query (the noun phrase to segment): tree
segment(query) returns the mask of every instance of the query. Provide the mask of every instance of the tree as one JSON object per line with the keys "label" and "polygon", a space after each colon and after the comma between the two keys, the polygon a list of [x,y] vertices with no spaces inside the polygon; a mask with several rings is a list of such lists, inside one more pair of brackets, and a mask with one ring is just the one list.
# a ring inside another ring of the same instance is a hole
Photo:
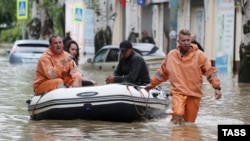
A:
{"label": "tree", "polygon": [[246,0],[238,0],[238,1],[242,8],[242,15],[243,13],[242,20],[242,38],[240,48],[240,65],[238,78],[238,82],[243,82],[250,83],[250,47],[250,2]]}
{"label": "tree", "polygon": [[0,33],[1,31],[1,30],[12,27],[16,21],[16,0],[1,0],[0,5]]}
{"label": "tree", "polygon": [[55,0],[37,0],[37,1],[39,5],[39,9],[41,17],[40,16],[41,22],[41,35],[43,39],[49,38],[48,37],[52,34],[57,34],[61,35],[63,34],[62,32],[64,28],[64,20],[61,20],[65,17],[63,17],[64,13],[63,8],[63,4],[59,2],[61,1]]}
{"label": "tree", "polygon": [[[29,0],[28,13],[29,13],[27,22],[25,22],[27,28],[28,29],[24,31],[28,31],[29,37],[36,38],[36,39],[41,38],[40,36],[41,34],[42,38],[50,36],[52,34],[56,34],[61,35],[65,32],[63,32],[64,24],[63,7],[64,1],[62,0]],[[20,26],[18,23],[16,15],[17,15],[16,10],[17,7],[16,0],[1,0],[0,5],[0,34],[2,30],[4,30],[10,28],[9,30],[14,30],[12,31],[17,33],[15,34],[20,34],[20,32],[17,32],[16,28],[11,28],[14,27]],[[40,17],[32,17],[32,5],[34,1],[38,4],[37,9],[40,13]],[[14,41],[17,38],[13,38]],[[7,32],[5,35],[8,36]],[[29,31],[32,30],[31,32]]]}

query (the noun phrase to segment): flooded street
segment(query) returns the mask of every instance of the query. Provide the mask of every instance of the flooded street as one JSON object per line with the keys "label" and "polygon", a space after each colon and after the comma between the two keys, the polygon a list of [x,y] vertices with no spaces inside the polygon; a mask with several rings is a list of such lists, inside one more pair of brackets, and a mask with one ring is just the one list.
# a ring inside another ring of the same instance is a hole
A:
{"label": "flooded street", "polygon": [[[170,117],[163,119],[158,119],[141,122],[126,123],[97,121],[79,120],[73,120],[69,121],[63,120],[50,120],[32,121],[28,114],[26,100],[33,95],[32,85],[33,77],[35,70],[35,65],[20,65],[14,66],[9,64],[7,54],[0,54],[0,75],[1,73],[0,85],[0,141],[61,141],[65,140],[78,141],[109,141],[113,140],[124,141],[182,141],[217,141],[217,124],[250,124],[250,112],[249,108],[250,94],[250,84],[238,84],[236,76],[224,75],[220,74],[223,97],[219,100],[215,100],[214,95],[214,91],[211,86],[205,81],[203,86],[204,92],[204,97],[202,98],[200,110],[195,124],[189,124],[181,126],[174,126],[169,123]],[[84,73],[85,77],[96,80],[99,85],[105,84],[104,82],[106,75],[113,72],[105,72],[81,69]]]}

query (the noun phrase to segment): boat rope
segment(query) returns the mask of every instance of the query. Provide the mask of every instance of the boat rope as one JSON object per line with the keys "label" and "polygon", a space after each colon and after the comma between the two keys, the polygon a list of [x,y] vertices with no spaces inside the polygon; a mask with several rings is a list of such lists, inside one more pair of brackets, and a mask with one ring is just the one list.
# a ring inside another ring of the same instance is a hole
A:
{"label": "boat rope", "polygon": [[[148,102],[150,94],[148,94],[148,98],[145,97],[141,90],[142,89],[144,88],[137,85],[129,83],[124,83],[122,84],[126,85],[127,89],[129,92],[134,103],[135,108],[138,114],[142,116],[146,115],[149,109]],[[139,88],[139,93],[140,93],[142,98],[145,99],[145,103],[146,103],[145,107],[146,107],[145,111],[141,113],[138,109],[135,103],[136,103],[134,97],[133,99],[133,95],[129,88],[129,86],[136,86],[134,87]]]}
{"label": "boat rope", "polygon": [[34,116],[34,112],[36,109],[36,107],[38,103],[44,95],[44,94],[45,93],[41,94],[39,99],[37,101],[35,105],[33,106],[32,111],[32,117],[35,118]]}

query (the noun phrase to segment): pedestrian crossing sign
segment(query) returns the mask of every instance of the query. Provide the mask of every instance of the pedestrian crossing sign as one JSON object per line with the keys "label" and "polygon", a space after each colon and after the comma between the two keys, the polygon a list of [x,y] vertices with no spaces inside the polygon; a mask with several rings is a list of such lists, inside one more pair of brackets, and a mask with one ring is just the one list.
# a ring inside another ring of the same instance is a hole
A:
{"label": "pedestrian crossing sign", "polygon": [[80,23],[78,24],[83,23],[83,16],[84,18],[83,13],[83,8],[81,6],[77,5],[74,7],[74,14],[73,18],[74,16],[74,22],[76,23]]}
{"label": "pedestrian crossing sign", "polygon": [[17,19],[20,20],[27,20],[28,18],[28,0],[17,0]]}

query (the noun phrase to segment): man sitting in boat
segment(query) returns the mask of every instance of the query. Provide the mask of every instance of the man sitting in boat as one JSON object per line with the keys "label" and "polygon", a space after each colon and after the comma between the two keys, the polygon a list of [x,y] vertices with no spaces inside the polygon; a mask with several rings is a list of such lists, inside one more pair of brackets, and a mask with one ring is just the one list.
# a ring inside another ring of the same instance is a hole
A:
{"label": "man sitting in boat", "polygon": [[112,83],[129,83],[137,85],[145,85],[149,83],[150,82],[150,78],[148,69],[145,61],[142,56],[138,54],[133,50],[133,46],[132,45],[129,41],[126,40],[121,42],[119,47],[121,52],[121,58],[119,61],[119,63],[116,70],[115,70],[113,75],[108,75],[106,78],[106,82],[107,84]]}
{"label": "man sitting in boat", "polygon": [[58,88],[69,87],[80,87],[82,82],[82,74],[78,68],[74,61],[71,57],[70,54],[63,50],[63,42],[60,36],[52,36],[49,40],[49,47],[43,54],[39,60],[37,67],[33,84],[33,88],[36,96],[50,91]]}

